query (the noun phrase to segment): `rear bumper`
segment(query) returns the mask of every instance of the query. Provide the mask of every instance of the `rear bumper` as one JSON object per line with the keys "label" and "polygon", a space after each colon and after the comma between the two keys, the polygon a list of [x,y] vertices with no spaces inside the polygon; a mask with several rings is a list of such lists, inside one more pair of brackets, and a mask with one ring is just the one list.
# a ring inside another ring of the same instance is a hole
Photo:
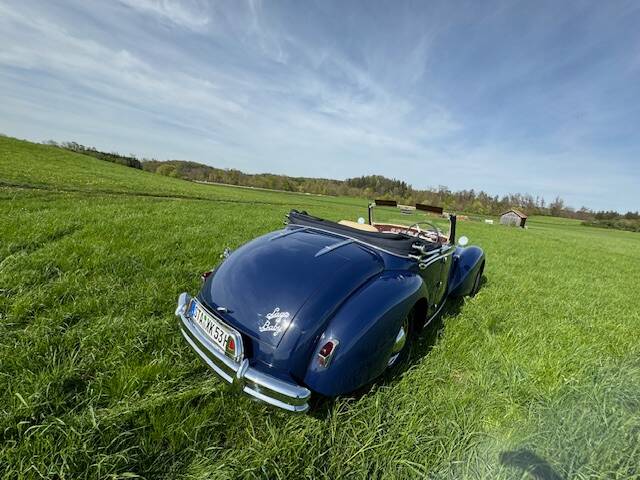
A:
{"label": "rear bumper", "polygon": [[179,319],[181,331],[186,341],[205,363],[223,379],[245,393],[274,406],[293,412],[303,412],[307,410],[311,391],[306,388],[274,377],[249,366],[249,360],[245,358],[241,362],[236,362],[219,351],[207,338],[187,314],[187,306],[191,298],[187,293],[182,293],[179,297],[176,315]]}

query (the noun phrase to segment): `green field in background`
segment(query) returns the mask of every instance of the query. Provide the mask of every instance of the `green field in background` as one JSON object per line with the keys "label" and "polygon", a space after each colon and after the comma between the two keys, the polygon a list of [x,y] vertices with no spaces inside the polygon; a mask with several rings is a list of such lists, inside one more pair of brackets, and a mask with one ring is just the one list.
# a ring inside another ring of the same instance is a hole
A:
{"label": "green field in background", "polygon": [[[549,478],[627,478],[640,477],[640,234],[592,228],[558,218],[529,218],[527,230],[469,221],[459,223],[458,232],[486,250],[486,281],[477,297],[448,305],[442,319],[426,330],[413,350],[410,367],[399,377],[383,379],[356,397],[317,402],[311,413],[293,416],[235,394],[204,367],[181,338],[173,314],[178,293],[198,291],[201,273],[218,263],[221,252],[281,226],[285,215],[292,207],[334,220],[366,217],[367,200],[315,196],[190,183],[27,142],[0,137],[0,475],[4,478],[271,478],[527,478],[526,471],[543,472]],[[380,213],[386,219],[404,220],[397,212]]]}

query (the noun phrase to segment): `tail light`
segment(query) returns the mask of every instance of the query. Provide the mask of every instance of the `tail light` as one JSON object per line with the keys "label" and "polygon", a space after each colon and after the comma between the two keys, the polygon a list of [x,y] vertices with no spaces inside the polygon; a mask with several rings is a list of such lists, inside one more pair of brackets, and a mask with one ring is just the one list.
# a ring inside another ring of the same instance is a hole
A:
{"label": "tail light", "polygon": [[321,347],[318,353],[318,362],[320,366],[324,368],[328,367],[335,352],[339,343],[337,339],[330,339]]}
{"label": "tail light", "polygon": [[202,282],[204,283],[209,276],[213,273],[213,269],[202,274],[201,277]]}
{"label": "tail light", "polygon": [[236,351],[236,347],[234,339],[231,337],[229,337],[226,347],[227,352],[231,354],[233,356],[235,356]]}

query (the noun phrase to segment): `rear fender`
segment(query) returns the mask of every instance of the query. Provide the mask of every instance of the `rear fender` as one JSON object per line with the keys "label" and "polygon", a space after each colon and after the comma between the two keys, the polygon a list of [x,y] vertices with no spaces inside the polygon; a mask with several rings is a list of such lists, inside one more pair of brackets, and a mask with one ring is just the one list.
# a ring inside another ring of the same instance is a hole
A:
{"label": "rear fender", "polygon": [[465,247],[457,247],[454,256],[454,263],[449,282],[449,295],[456,297],[468,295],[470,294],[477,274],[481,266],[485,259],[485,254],[481,248],[475,246]]}
{"label": "rear fender", "polygon": [[[403,271],[388,271],[373,279],[343,304],[331,320],[317,341],[308,365],[304,383],[314,391],[326,396],[333,396],[353,391],[374,379],[385,370],[397,334],[403,321],[416,303],[428,294],[421,277],[414,273]],[[318,359],[318,352],[329,339],[336,339],[339,343],[329,365],[325,368],[320,366]]]}

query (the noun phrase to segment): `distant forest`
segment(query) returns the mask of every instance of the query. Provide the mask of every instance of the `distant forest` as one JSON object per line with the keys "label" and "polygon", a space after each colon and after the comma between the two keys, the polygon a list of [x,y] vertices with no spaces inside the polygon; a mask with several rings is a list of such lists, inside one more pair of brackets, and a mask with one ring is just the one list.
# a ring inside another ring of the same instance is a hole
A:
{"label": "distant forest", "polygon": [[44,142],[44,144],[61,148],[75,152],[92,156],[99,159],[139,169],[142,169],[142,162],[133,155],[127,156],[112,152],[111,153],[101,152],[93,147],[89,147],[73,142],[65,142],[59,143],[50,139],[49,141]]}
{"label": "distant forest", "polygon": [[175,160],[161,161],[153,159],[139,159],[132,155],[128,156],[113,152],[108,153],[73,142],[58,143],[49,140],[46,144],[92,156],[96,158],[163,175],[188,180],[305,193],[339,196],[350,196],[370,199],[379,198],[393,198],[404,204],[424,203],[441,206],[446,210],[484,215],[498,215],[511,208],[517,208],[529,215],[543,215],[579,219],[586,225],[635,231],[640,231],[640,213],[636,211],[623,214],[613,211],[594,211],[584,206],[577,210],[569,206],[558,196],[549,203],[542,197],[518,193],[500,196],[474,190],[451,191],[447,186],[418,190],[401,180],[391,179],[378,175],[371,175],[342,180],[288,176],[265,173],[257,174],[248,174],[235,169],[223,169],[189,161]]}

